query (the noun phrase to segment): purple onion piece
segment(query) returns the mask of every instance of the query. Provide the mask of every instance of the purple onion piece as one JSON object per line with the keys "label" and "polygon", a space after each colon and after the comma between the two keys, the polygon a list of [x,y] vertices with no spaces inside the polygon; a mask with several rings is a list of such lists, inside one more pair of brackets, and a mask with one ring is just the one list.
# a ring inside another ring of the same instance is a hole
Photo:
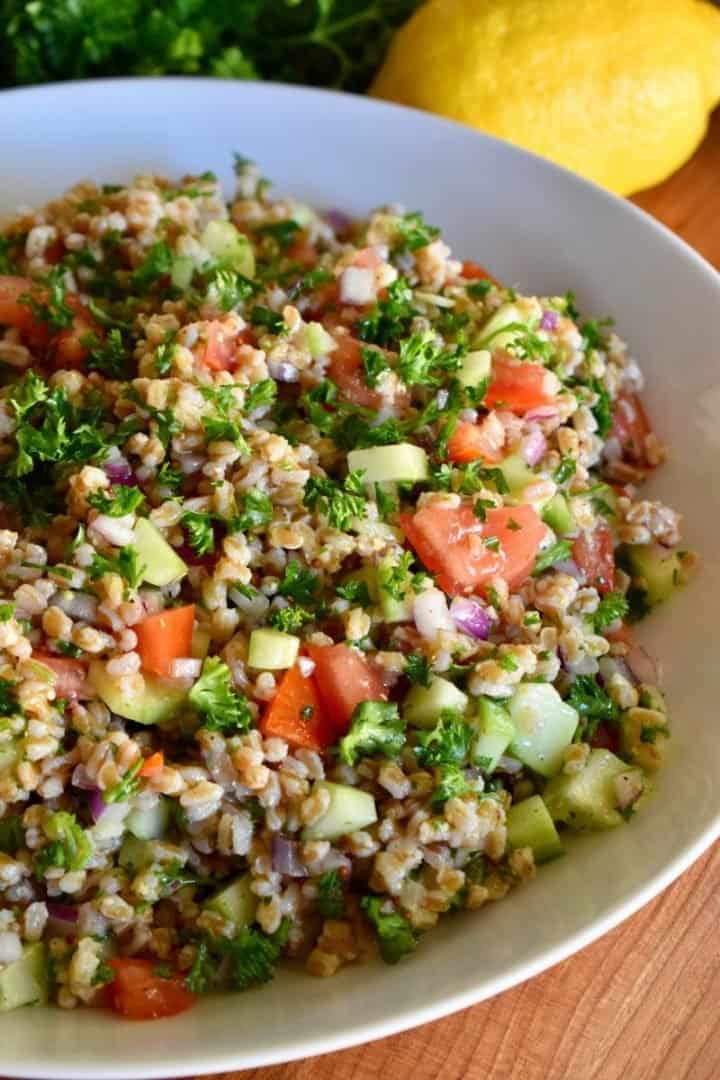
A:
{"label": "purple onion piece", "polygon": [[538,406],[528,411],[523,418],[527,421],[540,421],[555,420],[559,415],[557,407],[551,404]]}
{"label": "purple onion piece", "polygon": [[78,909],[74,906],[48,901],[47,907],[51,933],[55,936],[62,937],[75,937],[78,933]]}
{"label": "purple onion piece", "polygon": [[333,208],[325,212],[325,219],[332,228],[338,233],[343,233],[347,231],[352,224],[352,219],[339,209]]}
{"label": "purple onion piece", "polygon": [[128,462],[123,460],[109,462],[104,466],[104,470],[111,483],[122,486],[130,486],[135,485],[137,481],[131,468]]}
{"label": "purple onion piece", "polygon": [[584,573],[572,559],[566,559],[558,562],[553,565],[553,570],[566,574],[573,578],[577,581],[582,583],[585,579]]}
{"label": "purple onion piece", "polygon": [[274,834],[272,842],[272,867],[275,872],[291,877],[303,878],[308,876],[306,867],[302,863],[299,857],[299,846],[297,841],[290,840],[282,834]]}
{"label": "purple onion piece", "polygon": [[201,555],[197,554],[189,544],[184,543],[175,548],[176,553],[187,565],[194,566],[201,566],[210,569],[214,566],[217,557],[212,553]]}
{"label": "purple onion piece", "polygon": [[531,467],[537,465],[545,455],[547,448],[547,441],[543,433],[539,429],[535,429],[528,434],[523,440],[521,449],[524,460]]}
{"label": "purple onion piece", "polygon": [[489,635],[492,623],[492,618],[487,608],[482,605],[479,601],[463,597],[455,597],[452,601],[450,607],[450,614],[457,627],[463,632],[479,640],[486,640]]}
{"label": "purple onion piece", "polygon": [[97,787],[88,792],[88,803],[91,815],[94,822],[98,822],[107,809],[108,804],[104,800],[102,793]]}
{"label": "purple onion piece", "polygon": [[559,318],[557,311],[545,309],[543,312],[541,320],[539,325],[541,330],[550,331],[554,331],[557,329]]}

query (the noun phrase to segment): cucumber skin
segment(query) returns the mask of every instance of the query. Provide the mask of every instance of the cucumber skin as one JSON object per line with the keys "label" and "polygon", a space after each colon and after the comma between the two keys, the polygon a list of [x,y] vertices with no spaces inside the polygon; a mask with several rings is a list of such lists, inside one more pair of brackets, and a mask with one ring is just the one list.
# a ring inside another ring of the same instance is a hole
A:
{"label": "cucumber skin", "polygon": [[469,722],[477,733],[471,748],[471,761],[485,772],[490,773],[496,768],[499,758],[505,753],[515,734],[515,729],[505,708],[497,702],[482,696],[478,701],[478,714],[476,718],[470,718]]}
{"label": "cucumber skin", "polygon": [[330,806],[323,816],[313,824],[305,827],[302,834],[303,840],[332,840],[367,827],[377,821],[377,812],[374,799],[369,793],[360,789],[326,781],[317,781],[313,790],[327,790],[330,795]]}
{"label": "cucumber skin", "polygon": [[618,807],[614,785],[615,779],[624,773],[638,773],[637,769],[627,764],[609,751],[598,748],[591,750],[584,768],[576,774],[562,774],[555,777],[546,785],[544,796],[547,807],[554,820],[564,822],[571,828],[579,831],[611,828],[621,825],[624,819]]}
{"label": "cucumber skin", "polygon": [[576,528],[575,520],[567,500],[562,493],[557,492],[543,508],[542,519],[557,535],[565,536],[574,532]]}
{"label": "cucumber skin", "polygon": [[214,911],[235,924],[238,928],[249,925],[254,921],[257,904],[257,899],[251,890],[251,883],[252,879],[250,873],[244,873],[205,902],[203,906],[207,910]]}
{"label": "cucumber skin", "polygon": [[540,795],[535,795],[511,806],[507,814],[507,834],[508,844],[513,848],[532,847],[535,861],[539,863],[563,853],[563,846],[545,802]]}
{"label": "cucumber skin", "polygon": [[0,1012],[4,1012],[35,1003],[45,1003],[47,999],[46,949],[43,943],[37,942],[24,945],[22,957],[0,970]]}

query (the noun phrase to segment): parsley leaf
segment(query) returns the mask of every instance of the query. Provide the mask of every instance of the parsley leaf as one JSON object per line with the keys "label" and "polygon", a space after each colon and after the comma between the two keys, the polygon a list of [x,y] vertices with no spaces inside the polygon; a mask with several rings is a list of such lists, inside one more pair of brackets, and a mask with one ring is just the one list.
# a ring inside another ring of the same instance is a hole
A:
{"label": "parsley leaf", "polygon": [[613,425],[612,405],[608,391],[599,379],[595,378],[590,381],[590,386],[596,394],[598,399],[591,409],[592,412],[598,425],[597,434],[602,440],[608,435]]}
{"label": "parsley leaf", "polygon": [[399,222],[397,227],[398,237],[398,243],[395,249],[398,252],[408,251],[413,252],[429,244],[440,235],[440,231],[437,227],[428,225],[419,211],[405,214]]}
{"label": "parsley leaf", "polygon": [[214,939],[214,944],[219,953],[229,958],[230,966],[230,982],[233,989],[244,990],[263,984],[271,980],[287,934],[287,925],[281,924],[281,929],[271,936],[266,935],[255,928],[243,927],[234,939],[228,939],[220,936]]}
{"label": "parsley leaf", "polygon": [[133,272],[131,278],[133,287],[141,293],[147,292],[158,280],[170,274],[172,267],[172,253],[168,245],[163,241],[158,241],[149,248],[143,261]]}
{"label": "parsley leaf", "polygon": [[130,589],[136,589],[142,581],[145,570],[145,566],[139,563],[139,556],[137,550],[131,546],[126,546],[121,549],[115,557],[95,553],[88,571],[91,579],[95,580],[101,577],[106,573],[117,573],[126,581]]}
{"label": "parsley leaf", "polygon": [[53,851],[54,860],[52,865],[64,867],[69,870],[79,870],[84,868],[93,853],[93,845],[89,835],[80,825],[73,814],[63,811],[56,811],[46,822],[44,828],[47,836],[54,846]]}
{"label": "parsley leaf", "polygon": [[321,915],[326,919],[341,919],[345,913],[345,903],[341,879],[337,870],[330,870],[322,874],[317,885],[318,892],[317,905]]}
{"label": "parsley leaf", "polygon": [[429,662],[425,657],[418,653],[411,653],[406,656],[404,673],[413,684],[429,688],[431,679],[431,670]]}
{"label": "parsley leaf", "polygon": [[250,312],[250,321],[252,325],[266,328],[270,333],[279,334],[286,328],[283,317],[265,306],[255,305]]}
{"label": "parsley leaf", "polygon": [[595,631],[600,633],[606,629],[618,619],[624,618],[628,614],[629,605],[624,595],[618,592],[610,592],[601,599],[596,610],[592,615],[592,619]]}
{"label": "parsley leaf", "polygon": [[366,896],[361,899],[361,905],[377,934],[380,953],[383,960],[389,964],[397,963],[401,958],[416,949],[418,939],[416,933],[409,922],[395,910],[388,914],[382,910],[389,903],[380,897]]}
{"label": "parsley leaf", "polygon": [[0,819],[0,852],[12,856],[24,846],[24,833],[21,814],[9,814]]}
{"label": "parsley leaf", "polygon": [[385,346],[406,336],[412,319],[416,313],[412,305],[412,292],[405,278],[399,277],[388,286],[386,298],[377,302],[366,317],[358,323],[358,332],[361,340]]}
{"label": "parsley leaf", "polygon": [[338,585],[335,590],[337,595],[351,603],[366,607],[370,606],[371,602],[371,598],[368,587],[367,582],[360,578],[346,580],[343,584]]}
{"label": "parsley leaf", "polygon": [[326,476],[311,476],[306,483],[304,491],[304,505],[311,510],[315,510],[326,517],[330,526],[343,531],[350,527],[353,519],[357,517],[364,517],[366,504],[365,490],[360,469],[350,472],[341,486]]}
{"label": "parsley leaf", "polygon": [[373,389],[377,386],[382,375],[389,370],[389,366],[382,352],[376,349],[365,347],[361,347],[361,359],[365,382],[367,386]]}
{"label": "parsley leaf", "polygon": [[462,764],[467,757],[474,730],[465,722],[461,713],[453,710],[443,710],[438,721],[431,730],[418,732],[416,739],[415,754],[421,765],[430,766]]}
{"label": "parsley leaf", "polygon": [[439,767],[436,778],[437,782],[429,800],[432,805],[441,804],[452,798],[465,794],[469,789],[469,784],[463,772],[457,764],[444,764]]}
{"label": "parsley leaf", "polygon": [[294,559],[287,564],[282,580],[278,587],[278,593],[282,596],[293,599],[299,604],[313,604],[319,585],[318,577]]}
{"label": "parsley leaf", "polygon": [[600,721],[611,721],[617,718],[617,707],[601,687],[593,676],[587,675],[579,675],[574,678],[565,702],[577,710],[584,722],[583,726],[580,730],[584,740],[592,738]]}
{"label": "parsley leaf", "polygon": [[257,382],[251,385],[246,391],[244,408],[247,413],[251,413],[257,409],[273,404],[277,395],[277,385],[274,379],[269,378]]}
{"label": "parsley leaf", "polygon": [[267,619],[270,626],[282,632],[292,634],[296,633],[306,624],[313,621],[315,617],[313,612],[302,606],[296,604],[281,608],[275,608]]}
{"label": "parsley leaf", "polygon": [[572,545],[570,541],[566,540],[558,540],[540,551],[536,557],[532,574],[538,576],[545,571],[557,563],[566,559],[570,556],[572,549]]}
{"label": "parsley leaf", "polygon": [[272,520],[273,512],[273,506],[269,497],[258,491],[250,490],[245,496],[242,510],[229,523],[230,532],[248,532],[266,525]]}
{"label": "parsley leaf", "polygon": [[364,701],[357,705],[353,713],[349,732],[339,742],[339,757],[345,764],[354,765],[360,757],[382,754],[389,757],[396,756],[405,744],[405,724],[399,714],[397,704],[379,701]]}
{"label": "parsley leaf", "polygon": [[232,686],[231,674],[228,665],[216,657],[207,657],[204,662],[201,675],[190,691],[188,697],[189,703],[202,714],[203,720],[202,726],[210,730],[233,733],[248,731],[252,721],[252,715],[246,698],[235,690]]}
{"label": "parsley leaf", "polygon": [[187,531],[189,544],[198,555],[203,555],[213,553],[215,546],[215,536],[212,523],[211,514],[195,511],[186,511],[180,519],[180,524]]}
{"label": "parsley leaf", "polygon": [[134,512],[144,501],[145,497],[138,487],[134,486],[114,485],[110,490],[110,494],[104,490],[99,490],[88,495],[87,500],[88,504],[104,514],[113,517],[121,517]]}

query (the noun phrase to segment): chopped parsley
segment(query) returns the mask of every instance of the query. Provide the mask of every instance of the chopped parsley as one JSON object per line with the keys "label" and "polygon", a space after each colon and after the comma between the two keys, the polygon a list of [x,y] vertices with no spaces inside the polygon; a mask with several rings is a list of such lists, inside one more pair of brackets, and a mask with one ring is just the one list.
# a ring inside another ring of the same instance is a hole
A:
{"label": "chopped parsley", "polygon": [[371,602],[371,598],[368,587],[367,582],[361,578],[349,579],[335,588],[337,595],[351,603],[366,607],[370,606]]}
{"label": "chopped parsley", "polygon": [[398,241],[395,248],[395,252],[414,252],[428,245],[440,235],[440,231],[437,227],[428,225],[420,212],[411,212],[404,215],[398,223],[397,229]]}
{"label": "chopped parsley", "polygon": [[385,914],[383,909],[390,903],[379,896],[364,896],[361,901],[361,906],[376,931],[381,958],[388,964],[395,964],[416,948],[418,940],[417,935],[409,922],[395,910]]}
{"label": "chopped parsley", "polygon": [[145,497],[138,487],[134,486],[113,485],[109,493],[105,490],[98,490],[86,496],[88,504],[103,514],[113,517],[121,517],[136,511],[144,501]]}
{"label": "chopped parsley", "polygon": [[208,657],[204,661],[200,677],[189,692],[188,701],[202,714],[202,726],[210,730],[234,733],[247,731],[252,723],[252,714],[246,698],[233,688],[231,674],[228,665],[216,657]]}
{"label": "chopped parsley", "polygon": [[292,599],[301,604],[313,604],[319,587],[319,581],[318,577],[294,559],[287,564],[282,580],[278,587],[278,593],[282,596]]}
{"label": "chopped parsley", "polygon": [[377,386],[383,374],[390,369],[388,364],[382,352],[376,349],[364,347],[361,350],[361,359],[365,382],[367,386],[373,389]]}
{"label": "chopped parsley", "polygon": [[443,710],[438,721],[431,730],[418,732],[414,749],[419,763],[424,766],[458,765],[464,762],[468,754],[474,730],[465,721],[461,713],[453,710]]}
{"label": "chopped parsley", "polygon": [[613,425],[612,405],[608,391],[599,379],[595,378],[590,381],[590,386],[597,396],[597,400],[591,410],[594,416],[598,426],[597,434],[602,440],[608,435]]}
{"label": "chopped parsley", "polygon": [[461,796],[469,790],[469,784],[461,768],[455,764],[440,765],[436,772],[436,785],[430,797],[430,803],[434,805],[441,804],[452,798]]}
{"label": "chopped parsley", "polygon": [[586,675],[577,675],[571,686],[565,702],[570,705],[579,713],[583,721],[581,732],[583,740],[591,739],[601,721],[613,721],[617,716],[617,707],[601,687],[594,676]]}
{"label": "chopped parsley", "polygon": [[623,618],[628,614],[629,608],[628,602],[624,595],[618,592],[610,592],[601,599],[596,610],[591,617],[596,632],[601,633],[617,620]]}
{"label": "chopped parsley", "polygon": [[24,832],[21,815],[17,814],[11,814],[0,818],[0,852],[12,856],[24,846]]}
{"label": "chopped parsley", "polygon": [[340,760],[345,764],[354,765],[360,757],[371,756],[379,754],[389,757],[395,757],[405,744],[405,724],[400,716],[397,704],[380,701],[364,701],[357,705],[353,713],[349,732],[340,741],[338,747]]}
{"label": "chopped parsley", "polygon": [[274,334],[280,334],[286,327],[282,316],[268,308],[260,305],[255,305],[250,312],[250,321],[253,326],[262,327]]}
{"label": "chopped parsley", "polygon": [[189,544],[198,555],[204,555],[212,553],[215,547],[215,537],[211,514],[195,511],[186,511],[180,519],[181,526],[186,530]]}
{"label": "chopped parsley", "polygon": [[412,320],[416,312],[412,305],[412,292],[405,278],[399,277],[388,286],[386,298],[377,302],[366,317],[358,323],[358,332],[361,340],[383,346],[396,342],[406,337]]}
{"label": "chopped parsley", "polygon": [[324,919],[342,919],[345,913],[345,903],[341,879],[337,870],[330,870],[322,874],[317,885],[318,894],[317,899],[317,907]]}
{"label": "chopped parsley", "polygon": [[93,556],[88,572],[91,579],[95,580],[107,573],[115,573],[120,575],[127,583],[130,589],[136,589],[142,581],[146,566],[140,564],[137,550],[131,546],[121,548],[116,557],[102,555],[96,552]]}
{"label": "chopped parsley", "polygon": [[405,664],[404,673],[412,684],[428,688],[430,686],[431,678],[431,668],[427,658],[418,653],[409,653],[405,659]]}
{"label": "chopped parsley", "polygon": [[318,512],[326,517],[330,526],[343,531],[349,528],[354,518],[361,518],[365,516],[366,500],[361,471],[357,470],[349,473],[341,485],[326,476],[311,476],[306,483],[304,491],[304,503],[307,508]]}
{"label": "chopped parsley", "polygon": [[251,490],[245,495],[242,507],[237,514],[229,523],[230,532],[250,532],[267,524],[272,520],[273,508],[270,498],[259,491]]}
{"label": "chopped parsley", "polygon": [[277,394],[277,385],[274,379],[268,378],[254,383],[246,390],[244,408],[247,413],[251,413],[260,408],[272,405],[276,398]]}
{"label": "chopped parsley", "polygon": [[534,568],[532,572],[533,576],[537,576],[557,563],[569,558],[572,550],[572,543],[567,540],[559,540],[540,551],[535,560]]}
{"label": "chopped parsley", "polygon": [[158,241],[149,248],[143,261],[132,273],[132,285],[139,293],[145,293],[161,279],[169,275],[172,268],[172,251],[164,241]]}
{"label": "chopped parsley", "polygon": [[295,634],[304,626],[315,619],[315,613],[303,606],[296,604],[281,608],[274,608],[267,621],[271,627],[284,633]]}

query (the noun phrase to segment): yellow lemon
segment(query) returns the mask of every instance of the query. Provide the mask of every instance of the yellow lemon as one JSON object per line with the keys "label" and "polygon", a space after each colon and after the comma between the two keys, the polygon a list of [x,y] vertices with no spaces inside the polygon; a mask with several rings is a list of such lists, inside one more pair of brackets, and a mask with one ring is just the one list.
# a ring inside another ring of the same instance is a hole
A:
{"label": "yellow lemon", "polygon": [[510,141],[549,158],[623,195],[661,181],[687,159],[704,136],[709,112],[720,99],[720,9],[702,0],[428,0],[398,32],[371,91],[377,96],[436,112]]}

